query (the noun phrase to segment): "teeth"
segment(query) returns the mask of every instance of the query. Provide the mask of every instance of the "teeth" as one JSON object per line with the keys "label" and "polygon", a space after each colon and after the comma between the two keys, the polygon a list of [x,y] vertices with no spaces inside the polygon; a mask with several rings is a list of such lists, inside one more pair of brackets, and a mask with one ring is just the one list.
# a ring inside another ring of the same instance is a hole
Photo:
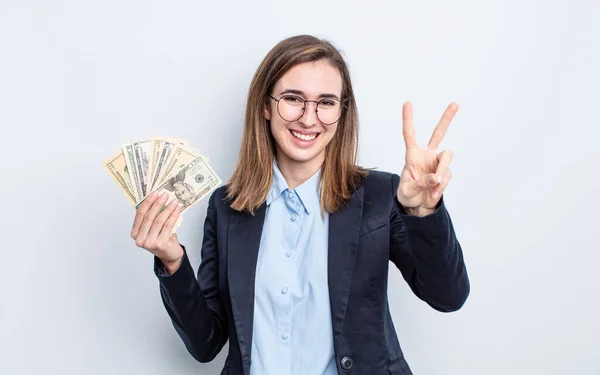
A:
{"label": "teeth", "polygon": [[317,134],[318,133],[315,133],[311,135],[305,135],[300,133],[294,132],[296,131],[291,131],[293,135],[297,138],[302,139],[300,140],[310,141],[316,138]]}

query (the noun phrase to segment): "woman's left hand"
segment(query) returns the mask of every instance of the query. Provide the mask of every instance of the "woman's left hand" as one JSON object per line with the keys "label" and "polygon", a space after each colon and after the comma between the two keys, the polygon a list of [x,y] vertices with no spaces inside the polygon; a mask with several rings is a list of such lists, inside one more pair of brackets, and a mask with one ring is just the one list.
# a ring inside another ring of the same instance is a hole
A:
{"label": "woman's left hand", "polygon": [[427,147],[421,148],[417,145],[413,121],[412,103],[406,102],[403,106],[403,134],[406,147],[405,165],[400,176],[400,182],[397,193],[397,198],[399,202],[406,210],[410,214],[422,216],[433,212],[450,180],[451,176],[449,165],[453,157],[452,151],[445,150],[438,153],[437,149],[458,109],[458,104],[452,103],[448,106],[441,119],[435,128]]}

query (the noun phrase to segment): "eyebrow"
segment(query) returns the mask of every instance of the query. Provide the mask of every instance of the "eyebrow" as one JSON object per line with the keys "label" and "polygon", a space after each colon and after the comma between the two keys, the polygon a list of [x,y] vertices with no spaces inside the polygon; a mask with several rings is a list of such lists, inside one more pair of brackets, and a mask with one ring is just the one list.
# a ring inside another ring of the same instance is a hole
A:
{"label": "eyebrow", "polygon": [[[304,92],[300,90],[292,89],[287,89],[283,91],[278,95],[290,94],[294,94],[302,96],[306,96]],[[330,93],[323,93],[318,96],[318,98],[331,98],[335,99],[340,100],[338,96],[334,94]]]}

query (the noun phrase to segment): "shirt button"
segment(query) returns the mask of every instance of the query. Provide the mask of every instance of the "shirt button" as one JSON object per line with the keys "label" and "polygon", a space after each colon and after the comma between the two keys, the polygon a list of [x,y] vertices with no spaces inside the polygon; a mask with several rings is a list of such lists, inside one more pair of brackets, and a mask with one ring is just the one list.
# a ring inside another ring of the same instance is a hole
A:
{"label": "shirt button", "polygon": [[288,198],[292,199],[294,196],[295,195],[291,192],[288,192]]}
{"label": "shirt button", "polygon": [[287,333],[283,333],[281,336],[283,340],[287,340],[288,339],[288,335]]}
{"label": "shirt button", "polygon": [[288,251],[284,254],[288,257],[291,257],[292,254],[291,251]]}
{"label": "shirt button", "polygon": [[287,287],[283,287],[281,291],[282,294],[287,294],[288,290],[288,289]]}
{"label": "shirt button", "polygon": [[296,215],[295,215],[291,217],[291,221],[296,221],[297,217]]}

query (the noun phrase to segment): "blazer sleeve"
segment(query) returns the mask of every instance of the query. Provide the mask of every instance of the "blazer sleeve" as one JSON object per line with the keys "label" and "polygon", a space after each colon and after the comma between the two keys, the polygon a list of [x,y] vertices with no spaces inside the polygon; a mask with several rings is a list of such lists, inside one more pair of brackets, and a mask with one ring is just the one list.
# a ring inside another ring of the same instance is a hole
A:
{"label": "blazer sleeve", "polygon": [[407,215],[397,199],[397,193],[400,177],[394,173],[392,180],[392,195],[394,199],[392,206],[390,236],[390,258],[400,271],[415,295],[435,309],[442,312],[451,312],[460,309],[465,302],[470,292],[470,284],[464,260],[461,246],[456,236],[451,219],[445,205],[442,197],[434,212],[423,217]]}
{"label": "blazer sleeve", "polygon": [[174,327],[181,338],[190,354],[199,362],[208,362],[215,358],[227,341],[228,337],[227,321],[220,301],[218,289],[218,257],[216,216],[213,193],[210,198],[205,221],[200,265],[197,280],[189,260],[185,246],[182,262],[178,270],[170,276],[157,256],[154,261],[154,270],[159,282],[160,292],[163,303],[172,321]]}

